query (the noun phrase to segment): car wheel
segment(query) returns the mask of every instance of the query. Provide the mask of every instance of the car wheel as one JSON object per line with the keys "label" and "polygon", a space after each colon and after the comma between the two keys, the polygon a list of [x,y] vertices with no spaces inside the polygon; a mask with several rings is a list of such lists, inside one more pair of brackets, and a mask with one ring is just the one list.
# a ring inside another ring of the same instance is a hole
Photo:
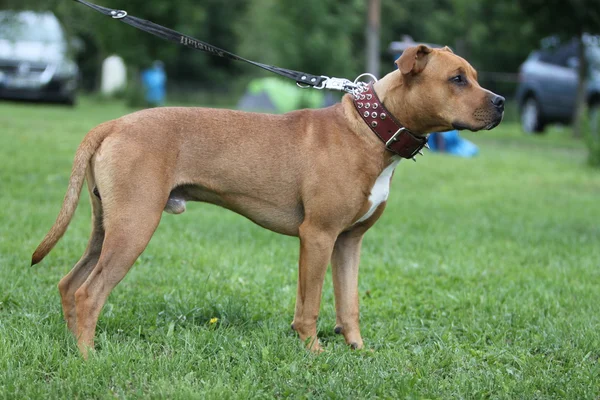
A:
{"label": "car wheel", "polygon": [[64,98],[59,101],[60,104],[68,106],[73,107],[76,105],[76,97],[75,95],[71,95],[69,96]]}
{"label": "car wheel", "polygon": [[529,134],[534,133],[543,133],[544,127],[541,117],[541,111],[539,107],[538,103],[535,98],[529,96],[524,103],[521,110],[521,122],[522,128],[525,132]]}

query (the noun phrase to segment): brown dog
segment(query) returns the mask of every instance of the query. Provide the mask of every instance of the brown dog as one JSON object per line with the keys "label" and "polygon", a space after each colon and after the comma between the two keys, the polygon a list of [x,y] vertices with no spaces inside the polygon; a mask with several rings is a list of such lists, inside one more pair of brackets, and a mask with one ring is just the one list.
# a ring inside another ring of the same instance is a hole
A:
{"label": "brown dog", "polygon": [[[63,235],[75,211],[85,177],[93,208],[93,231],[87,248],[81,259],[59,284],[64,316],[85,358],[94,344],[94,334],[99,314],[110,292],[123,278],[147,245],[159,223],[163,210],[174,213],[184,212],[186,200],[209,202],[239,213],[267,229],[300,238],[299,279],[293,327],[311,350],[320,351],[316,328],[323,282],[328,264],[332,263],[336,310],[336,329],[353,348],[361,348],[357,284],[361,242],[364,234],[380,217],[385,207],[391,176],[399,160],[372,131],[353,102],[353,95],[345,95],[341,103],[325,109],[296,111],[283,115],[271,115],[215,109],[187,108],[159,108],[140,111],[100,125],[89,132],[77,150],[70,180],[62,208],[55,223],[33,255],[32,264],[40,262]],[[389,113],[417,137],[454,128],[476,130],[493,128],[502,120],[504,99],[480,87],[475,70],[463,59],[453,54],[448,48],[434,49],[421,45],[406,50],[397,62],[399,69],[387,75],[374,85],[374,90]]]}

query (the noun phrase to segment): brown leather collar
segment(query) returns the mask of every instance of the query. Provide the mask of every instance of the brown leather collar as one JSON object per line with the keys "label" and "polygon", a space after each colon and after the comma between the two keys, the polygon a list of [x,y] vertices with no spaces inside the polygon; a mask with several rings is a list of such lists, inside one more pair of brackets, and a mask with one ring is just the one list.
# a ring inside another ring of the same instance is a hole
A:
{"label": "brown leather collar", "polygon": [[385,145],[388,150],[403,158],[413,158],[421,149],[427,145],[427,137],[420,137],[413,134],[399,123],[389,111],[385,107],[375,92],[372,82],[361,92],[354,93],[354,104],[361,117],[370,128]]}

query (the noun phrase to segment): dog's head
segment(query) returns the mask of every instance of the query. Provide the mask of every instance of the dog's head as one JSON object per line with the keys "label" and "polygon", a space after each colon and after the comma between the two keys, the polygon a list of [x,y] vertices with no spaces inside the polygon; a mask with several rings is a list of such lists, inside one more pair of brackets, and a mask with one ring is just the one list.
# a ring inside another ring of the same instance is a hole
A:
{"label": "dog's head", "polygon": [[[447,47],[440,49],[433,49],[425,45],[407,48],[396,62],[399,72],[393,74],[394,83],[387,90],[402,90],[402,96],[387,93],[386,98],[392,100],[395,115],[410,129],[417,133],[425,133],[455,129],[467,129],[473,131],[495,128],[501,121],[504,111],[504,98],[483,88],[478,84],[476,71],[467,61],[456,55]],[[406,116],[407,122],[401,116]]]}

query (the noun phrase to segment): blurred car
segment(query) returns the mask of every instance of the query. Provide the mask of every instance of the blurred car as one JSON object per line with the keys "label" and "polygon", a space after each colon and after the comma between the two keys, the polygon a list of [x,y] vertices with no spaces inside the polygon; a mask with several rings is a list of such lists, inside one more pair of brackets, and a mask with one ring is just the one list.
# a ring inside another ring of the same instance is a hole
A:
{"label": "blurred car", "polygon": [[[542,133],[548,123],[570,123],[573,119],[575,113],[579,63],[578,52],[578,40],[574,39],[564,44],[552,48],[534,51],[520,67],[519,84],[516,95],[519,107],[522,129],[528,133]],[[586,100],[590,108],[591,115],[598,115],[598,109],[600,105],[600,45],[598,37],[587,35],[585,39],[586,47],[585,52],[589,67],[588,83],[586,89]]]}
{"label": "blurred car", "polygon": [[62,28],[56,16],[52,12],[14,11],[0,11],[0,98],[37,100],[44,101],[54,101],[71,105],[75,104],[79,70],[71,55],[71,50]]}

